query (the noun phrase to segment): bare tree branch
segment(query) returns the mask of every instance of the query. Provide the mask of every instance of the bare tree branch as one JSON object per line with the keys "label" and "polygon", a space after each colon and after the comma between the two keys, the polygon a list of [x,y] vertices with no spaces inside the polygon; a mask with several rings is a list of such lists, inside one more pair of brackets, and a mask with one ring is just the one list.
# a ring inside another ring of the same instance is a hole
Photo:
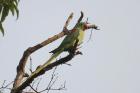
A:
{"label": "bare tree branch", "polygon": [[12,84],[13,84],[13,81],[5,85],[6,81],[5,79],[4,81],[0,88],[0,92],[6,89],[10,90],[12,89],[8,87]]}
{"label": "bare tree branch", "polygon": [[50,38],[49,38],[41,43],[36,45],[32,47],[30,47],[26,50],[25,51],[20,61],[18,66],[17,67],[17,74],[13,85],[13,89],[18,87],[18,85],[19,87],[24,77],[25,70],[25,66],[27,62],[29,56],[34,52],[43,47],[56,40],[62,37],[66,34],[67,30],[64,28],[67,28],[68,25],[71,19],[72,19],[73,13],[71,13],[71,14],[68,18],[63,29],[63,31],[56,35]]}
{"label": "bare tree branch", "polygon": [[53,80],[55,76],[55,72],[57,68],[58,67],[55,67],[51,77],[51,79],[46,89],[50,89],[48,88],[50,87]]}
{"label": "bare tree branch", "polygon": [[32,81],[37,77],[43,74],[47,71],[52,69],[52,68],[57,66],[61,64],[63,64],[71,60],[75,55],[76,54],[77,56],[77,53],[75,53],[76,51],[76,49],[78,41],[77,41],[75,45],[72,49],[71,53],[67,56],[58,60],[55,62],[50,64],[46,67],[42,69],[40,69],[36,74],[36,71],[34,71],[32,75],[28,77],[26,81],[24,82],[18,87],[14,90],[13,89],[13,93],[21,93],[22,90],[28,86],[29,86]]}
{"label": "bare tree branch", "polygon": [[41,81],[41,77],[37,84],[36,89],[37,91],[38,89],[38,87]]}
{"label": "bare tree branch", "polygon": [[32,67],[32,58],[30,56],[30,66],[29,71],[32,73],[33,72]]}
{"label": "bare tree branch", "polygon": [[[77,48],[78,44],[77,46],[78,41],[76,42],[74,47],[70,50],[72,50],[70,54],[65,57],[58,60],[46,66],[42,66],[37,69],[33,72],[32,73],[28,78],[27,76],[27,79],[23,82],[25,71],[25,66],[30,55],[41,48],[45,46],[62,37],[65,35],[69,35],[68,34],[73,32],[74,28],[72,30],[68,30],[67,27],[69,23],[73,16],[73,13],[71,13],[66,22],[64,26],[63,31],[58,34],[53,36],[54,37],[49,38],[46,40],[32,47],[30,47],[26,50],[25,51],[20,61],[18,66],[17,67],[17,73],[13,86],[11,93],[21,93],[23,89],[24,89],[28,86],[30,86],[30,85],[34,79],[43,74],[47,71],[50,70],[55,67],[61,64],[64,64],[69,61],[73,58],[74,58],[75,55],[82,54],[82,53],[78,51],[77,53],[76,51]],[[81,12],[81,15],[78,21],[77,22],[78,25],[79,21],[80,23],[83,17],[83,12]],[[89,27],[85,29],[95,28],[95,24],[94,26],[87,26]]]}
{"label": "bare tree branch", "polygon": [[81,10],[81,15],[78,20],[75,26],[73,27],[75,28],[77,24],[81,22],[84,16],[84,14]]}
{"label": "bare tree branch", "polygon": [[32,90],[36,93],[40,93],[30,85],[29,85]]}
{"label": "bare tree branch", "polygon": [[69,30],[67,28],[69,24],[69,23],[72,19],[73,18],[73,14],[72,12],[65,23],[64,28],[63,26],[63,31],[68,32],[67,30]]}

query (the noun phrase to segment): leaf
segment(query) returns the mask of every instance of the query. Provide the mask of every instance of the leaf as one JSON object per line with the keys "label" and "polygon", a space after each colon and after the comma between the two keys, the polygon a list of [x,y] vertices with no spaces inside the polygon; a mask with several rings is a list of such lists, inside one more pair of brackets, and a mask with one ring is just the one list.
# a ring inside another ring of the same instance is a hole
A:
{"label": "leaf", "polygon": [[9,8],[13,16],[14,16],[15,12],[15,9],[13,4],[14,4],[13,2],[10,6],[10,8]]}
{"label": "leaf", "polygon": [[0,5],[0,15],[2,11],[3,6],[2,8],[2,5]]}
{"label": "leaf", "polygon": [[1,31],[4,37],[4,29],[1,22],[0,23],[0,33]]}
{"label": "leaf", "polygon": [[20,0],[13,0],[13,1],[17,6]]}
{"label": "leaf", "polygon": [[17,15],[17,20],[19,16],[19,11],[16,5],[14,3],[13,6],[15,10]]}
{"label": "leaf", "polygon": [[3,22],[8,15],[9,11],[9,6],[8,5],[4,5],[3,12],[2,10],[1,22]]}
{"label": "leaf", "polygon": [[4,36],[4,29],[2,24],[5,20],[9,13],[10,11],[14,17],[15,13],[16,15],[18,20],[19,15],[18,4],[20,0],[0,0],[0,34],[1,32]]}

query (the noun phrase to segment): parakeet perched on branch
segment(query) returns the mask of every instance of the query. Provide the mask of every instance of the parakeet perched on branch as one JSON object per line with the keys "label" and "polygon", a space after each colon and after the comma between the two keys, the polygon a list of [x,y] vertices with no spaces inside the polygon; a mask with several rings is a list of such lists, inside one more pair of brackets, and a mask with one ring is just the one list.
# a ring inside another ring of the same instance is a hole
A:
{"label": "parakeet perched on branch", "polygon": [[70,52],[70,49],[75,45],[76,41],[77,40],[78,40],[78,44],[76,45],[79,45],[83,42],[85,30],[88,28],[88,23],[84,22],[82,22],[78,23],[75,27],[75,29],[73,29],[71,34],[67,35],[59,46],[59,47],[51,51],[50,53],[54,53],[53,54],[49,60],[48,60],[46,65],[45,63],[45,66],[49,64],[59,55],[63,52],[66,51]]}
{"label": "parakeet perched on branch", "polygon": [[75,28],[76,29],[71,30],[74,32],[69,35],[67,35],[59,46],[59,47],[51,51],[52,52],[49,52],[54,54],[61,50],[65,51],[69,51],[69,50],[73,45],[74,47],[74,45],[76,41],[77,38],[78,40],[78,45],[82,43],[84,36],[84,23],[82,22],[78,24]]}

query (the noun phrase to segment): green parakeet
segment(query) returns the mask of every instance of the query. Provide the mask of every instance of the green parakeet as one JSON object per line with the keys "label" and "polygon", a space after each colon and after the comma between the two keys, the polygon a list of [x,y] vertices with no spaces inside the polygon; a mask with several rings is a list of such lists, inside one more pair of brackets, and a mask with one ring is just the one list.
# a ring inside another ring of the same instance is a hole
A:
{"label": "green parakeet", "polygon": [[59,47],[51,51],[52,52],[49,52],[54,54],[61,50],[65,51],[69,51],[70,48],[73,47],[77,39],[78,39],[78,45],[82,43],[84,36],[84,23],[82,22],[78,24],[73,31],[74,32],[69,35],[67,35],[59,46]]}
{"label": "green parakeet", "polygon": [[72,33],[71,33],[65,37],[61,44],[60,43],[59,47],[51,51],[50,53],[53,53],[49,60],[45,62],[42,66],[37,67],[36,71],[33,72],[28,78],[30,81],[30,78],[34,77],[35,75],[36,77],[36,74],[41,72],[42,70],[44,74],[44,71],[49,64],[58,56],[64,51],[72,52],[71,51],[72,47],[76,45],[75,44],[76,42],[79,46],[81,44],[84,38],[84,34],[86,29],[95,28],[93,29],[99,30],[96,25],[92,25],[86,22],[80,22],[80,23],[76,25],[72,31]]}
{"label": "green parakeet", "polygon": [[78,44],[79,46],[82,42],[84,38],[84,34],[87,27],[88,29],[87,24],[88,23],[82,22],[81,22],[75,26],[75,29],[71,30],[74,32],[69,35],[67,35],[59,46],[59,47],[51,51],[50,53],[54,53],[53,54],[49,60],[48,60],[46,65],[45,66],[49,64],[59,55],[64,51],[66,51],[70,52],[71,47],[73,47],[76,42],[77,38],[78,40]]}

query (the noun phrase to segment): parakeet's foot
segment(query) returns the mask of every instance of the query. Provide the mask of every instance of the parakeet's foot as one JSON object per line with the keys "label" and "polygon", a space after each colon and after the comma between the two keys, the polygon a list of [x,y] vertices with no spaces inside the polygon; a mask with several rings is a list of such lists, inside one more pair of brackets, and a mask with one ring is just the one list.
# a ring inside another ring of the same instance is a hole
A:
{"label": "parakeet's foot", "polygon": [[80,51],[75,52],[75,55],[79,55],[78,54],[82,55],[84,54]]}
{"label": "parakeet's foot", "polygon": [[75,49],[77,50],[81,48],[83,47],[81,46],[80,46]]}

